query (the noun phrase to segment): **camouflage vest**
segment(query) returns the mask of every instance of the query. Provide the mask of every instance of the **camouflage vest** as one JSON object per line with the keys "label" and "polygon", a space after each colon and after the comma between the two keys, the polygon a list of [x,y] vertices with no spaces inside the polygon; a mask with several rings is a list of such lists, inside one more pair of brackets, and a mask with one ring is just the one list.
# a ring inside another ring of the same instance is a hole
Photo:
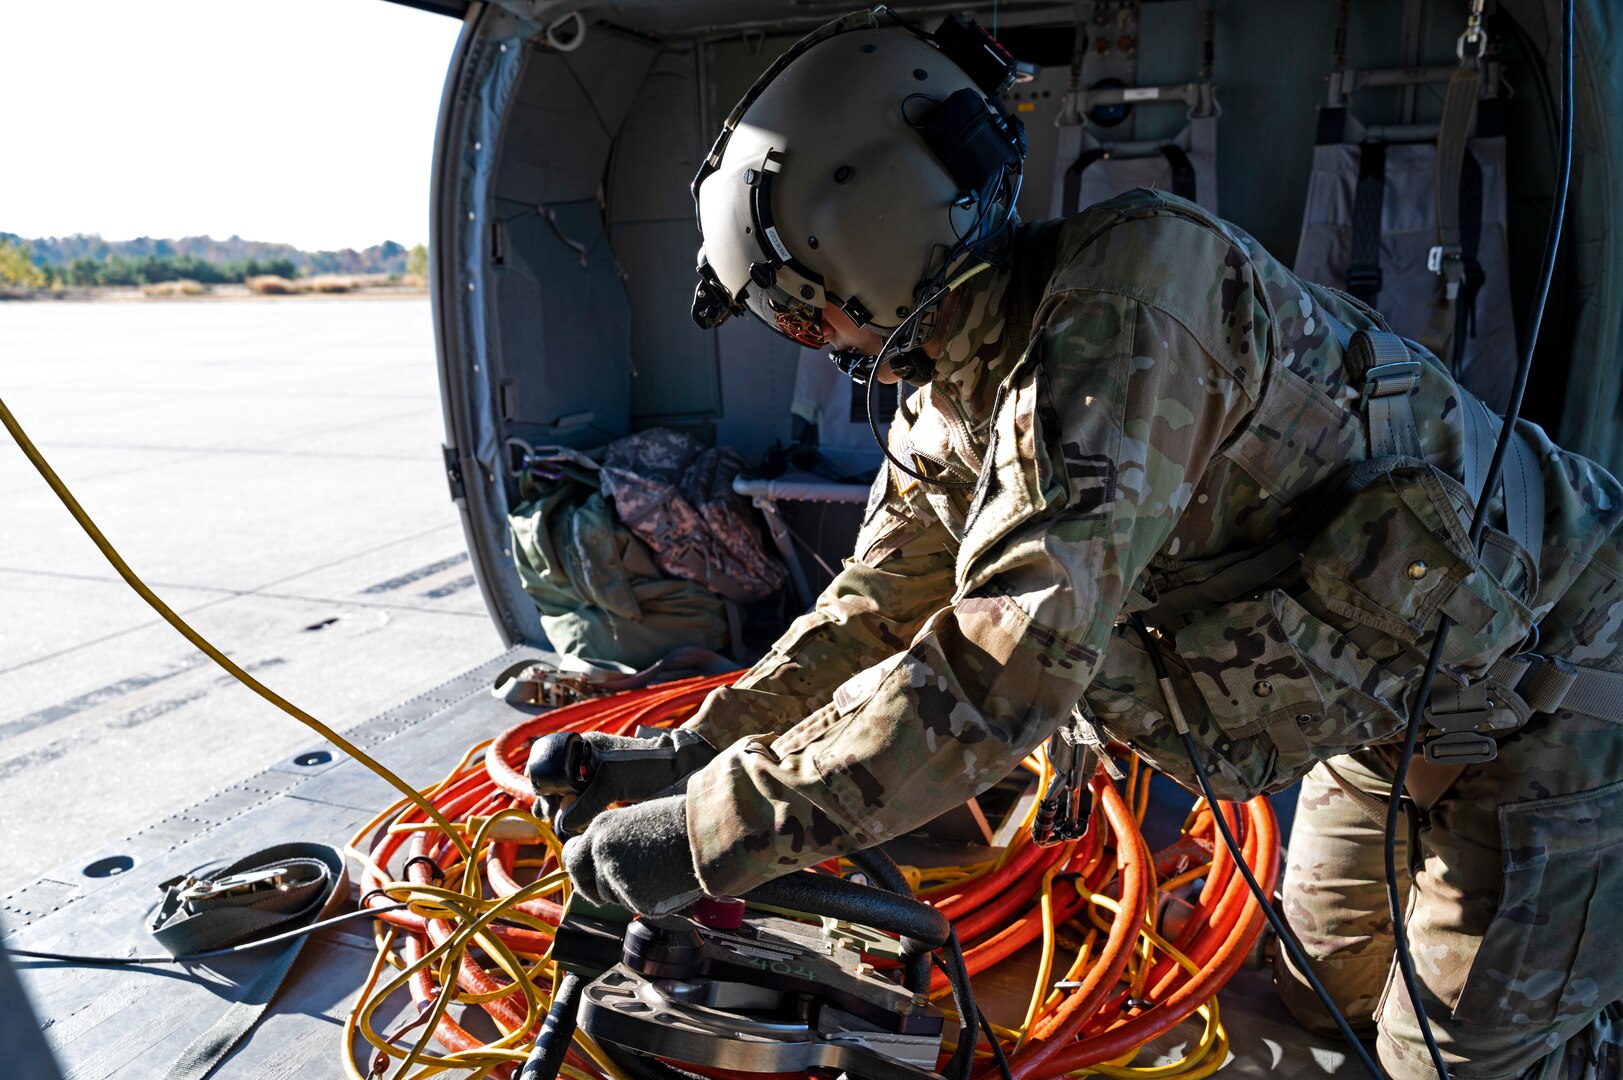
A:
{"label": "camouflage vest", "polygon": [[[1466,722],[1514,726],[1528,711],[1505,686],[1487,720],[1469,708],[1501,658],[1524,646],[1617,523],[1623,492],[1605,471],[1554,446],[1535,424],[1517,425],[1525,450],[1517,483],[1539,488],[1547,513],[1517,540],[1496,495],[1482,559],[1465,536],[1476,498],[1466,484],[1501,425],[1458,387],[1436,357],[1409,342],[1395,356],[1369,357],[1347,346],[1363,330],[1390,346],[1397,340],[1377,313],[1348,296],[1298,279],[1243,232],[1182,200],[1140,190],[1063,222],[1054,260],[1017,259],[1009,306],[1008,356],[1024,354],[1037,327],[1064,294],[1093,289],[1144,296],[1146,267],[1126,262],[1119,273],[1076,255],[1127,217],[1173,214],[1199,224],[1202,233],[1180,250],[1149,254],[1177,267],[1172,293],[1146,298],[1167,310],[1218,301],[1201,282],[1221,280],[1225,260],[1244,257],[1265,302],[1270,353],[1253,413],[1210,462],[1170,541],[1138,581],[1128,611],[1150,609],[1168,645],[1183,707],[1219,794],[1235,799],[1287,787],[1317,762],[1399,735],[1441,616],[1454,621],[1434,699]],[[1141,644],[1119,627],[1081,705],[1102,733],[1193,788],[1193,773]],[[959,538],[959,571],[1038,508],[1003,502],[994,520],[971,513]],[[1399,364],[1411,377],[1381,384],[1365,378],[1376,361]],[[1398,444],[1385,417],[1400,401],[1415,426]],[[1033,358],[1026,354],[1008,371],[1002,388],[1011,402]],[[1555,629],[1555,656],[1571,644],[1571,626]],[[1018,462],[987,461],[987,470],[1019,469]],[[946,495],[925,495],[942,519]],[[1045,282],[1034,306],[1029,299],[1035,280]]]}
{"label": "camouflage vest", "polygon": [[[1144,609],[1176,653],[1181,701],[1219,795],[1235,798],[1284,789],[1319,761],[1400,736],[1442,615],[1453,621],[1429,715],[1439,729],[1512,729],[1526,719],[1528,705],[1494,679],[1500,659],[1536,642],[1537,621],[1551,610],[1616,522],[1618,483],[1589,462],[1557,450],[1535,424],[1519,423],[1509,483],[1533,489],[1529,500],[1494,497],[1482,558],[1466,537],[1485,463],[1501,425],[1427,350],[1391,335],[1378,313],[1344,294],[1298,280],[1240,232],[1189,204],[1164,200],[1164,211],[1188,216],[1245,247],[1269,298],[1282,355],[1271,357],[1263,391],[1250,421],[1225,446],[1200,486],[1214,486],[1211,473],[1241,468],[1275,503],[1282,533],[1271,543],[1181,560],[1158,557],[1138,583],[1132,607]],[[1082,705],[1102,731],[1191,788],[1196,782],[1183,744],[1168,718],[1146,654],[1134,635],[1119,630]],[[1451,709],[1463,720],[1450,728]]]}

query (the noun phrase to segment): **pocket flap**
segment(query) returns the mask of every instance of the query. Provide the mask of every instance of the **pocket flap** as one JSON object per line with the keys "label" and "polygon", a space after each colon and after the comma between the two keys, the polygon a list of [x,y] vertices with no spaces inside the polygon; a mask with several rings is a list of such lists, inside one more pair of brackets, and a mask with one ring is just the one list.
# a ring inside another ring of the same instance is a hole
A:
{"label": "pocket flap", "polygon": [[1423,463],[1401,458],[1349,497],[1304,550],[1302,566],[1306,581],[1322,608],[1339,617],[1377,630],[1406,645],[1414,645],[1434,630],[1444,613],[1456,624],[1442,662],[1474,677],[1523,639],[1532,625],[1532,612],[1480,563],[1441,472]]}
{"label": "pocket flap", "polygon": [[1214,719],[1231,738],[1243,738],[1268,728],[1283,753],[1306,752],[1306,743],[1295,729],[1323,718],[1324,702],[1312,674],[1285,636],[1269,595],[1255,600],[1232,603],[1182,628],[1176,635],[1176,648]]}

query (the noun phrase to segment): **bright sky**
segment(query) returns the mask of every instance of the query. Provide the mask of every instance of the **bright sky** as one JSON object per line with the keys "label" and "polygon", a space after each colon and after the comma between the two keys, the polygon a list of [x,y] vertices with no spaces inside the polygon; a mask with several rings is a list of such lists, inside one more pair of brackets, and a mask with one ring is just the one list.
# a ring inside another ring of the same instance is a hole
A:
{"label": "bright sky", "polygon": [[96,233],[108,239],[207,235],[289,243],[307,249],[361,248],[390,239],[409,245],[426,240],[431,159],[440,92],[460,27],[459,21],[380,0],[73,0],[72,4],[0,0],[0,87],[0,230],[28,237]]}

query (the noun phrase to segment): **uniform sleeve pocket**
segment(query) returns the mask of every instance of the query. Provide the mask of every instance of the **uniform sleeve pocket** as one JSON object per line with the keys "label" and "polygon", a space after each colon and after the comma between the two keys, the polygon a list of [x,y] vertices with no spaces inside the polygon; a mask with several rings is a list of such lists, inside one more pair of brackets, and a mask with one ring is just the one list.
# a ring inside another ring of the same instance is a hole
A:
{"label": "uniform sleeve pocket", "polygon": [[1456,1019],[1479,1025],[1545,1025],[1588,1016],[1607,1003],[1623,997],[1623,965],[1618,961],[1614,898],[1623,894],[1623,785],[1622,781],[1589,792],[1500,806],[1499,810],[1504,878],[1498,907],[1473,961],[1453,1014]]}

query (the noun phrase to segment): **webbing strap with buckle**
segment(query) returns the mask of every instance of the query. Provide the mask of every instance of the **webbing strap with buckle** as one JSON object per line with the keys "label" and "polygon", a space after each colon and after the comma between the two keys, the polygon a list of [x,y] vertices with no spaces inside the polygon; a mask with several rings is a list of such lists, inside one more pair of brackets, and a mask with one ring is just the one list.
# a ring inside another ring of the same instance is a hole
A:
{"label": "webbing strap with buckle", "polygon": [[1449,81],[1438,131],[1435,179],[1435,197],[1438,244],[1432,248],[1428,260],[1428,268],[1444,276],[1446,300],[1451,304],[1457,299],[1464,276],[1460,206],[1460,184],[1467,142],[1473,126],[1481,82],[1481,65],[1473,58],[1463,59]]}
{"label": "webbing strap with buckle", "polygon": [[1569,711],[1597,717],[1614,722],[1623,722],[1623,674],[1578,665],[1564,659],[1524,654],[1520,656],[1501,659],[1489,671],[1487,680],[1513,688],[1531,712],[1552,713],[1558,711]]}
{"label": "webbing strap with buckle", "polygon": [[[171,955],[183,956],[238,944],[326,917],[348,896],[348,879],[341,853],[327,844],[290,843],[273,846],[218,868],[170,879],[159,886],[166,891],[149,926],[154,937]],[[164,1080],[201,1080],[210,1075],[262,1017],[308,938],[301,935],[276,955],[209,1029],[195,1039],[169,1068]]]}
{"label": "webbing strap with buckle", "polygon": [[1348,366],[1363,373],[1365,409],[1371,457],[1419,457],[1421,452],[1417,424],[1413,412],[1411,398],[1420,383],[1422,369],[1420,363],[1412,359],[1407,346],[1399,336],[1387,331],[1365,329],[1352,334],[1347,346]]}

